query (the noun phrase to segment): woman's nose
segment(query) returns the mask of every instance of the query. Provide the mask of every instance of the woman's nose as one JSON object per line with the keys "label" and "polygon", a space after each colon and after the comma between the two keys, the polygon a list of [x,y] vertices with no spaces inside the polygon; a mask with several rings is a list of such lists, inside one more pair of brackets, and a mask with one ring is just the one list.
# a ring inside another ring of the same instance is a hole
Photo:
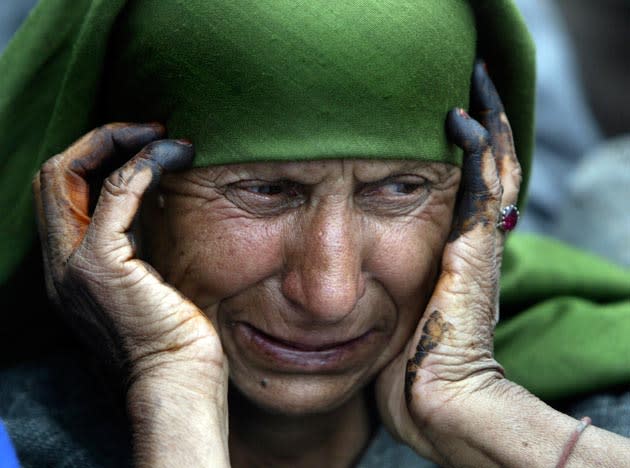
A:
{"label": "woman's nose", "polygon": [[355,309],[357,303],[365,293],[365,280],[362,270],[362,238],[361,229],[353,219],[351,211],[346,206],[332,208],[315,208],[316,212],[302,223],[298,235],[292,237],[291,245],[287,251],[286,268],[282,284],[282,291],[285,297],[297,306],[301,313],[308,314],[309,319],[329,324],[339,322]]}

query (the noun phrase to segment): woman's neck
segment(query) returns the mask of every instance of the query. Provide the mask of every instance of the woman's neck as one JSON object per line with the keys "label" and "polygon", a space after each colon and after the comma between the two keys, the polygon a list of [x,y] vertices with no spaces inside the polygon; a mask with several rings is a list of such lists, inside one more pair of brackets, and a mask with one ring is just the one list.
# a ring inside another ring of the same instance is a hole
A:
{"label": "woman's neck", "polygon": [[232,468],[269,466],[280,467],[288,466],[297,468],[312,467],[345,468],[353,465],[364,450],[370,438],[373,428],[365,396],[362,392],[340,407],[328,413],[296,417],[292,417],[268,413],[246,401],[242,396],[235,396],[239,401],[235,404],[231,402],[230,407],[239,409],[230,411],[230,435],[229,439],[231,464]]}

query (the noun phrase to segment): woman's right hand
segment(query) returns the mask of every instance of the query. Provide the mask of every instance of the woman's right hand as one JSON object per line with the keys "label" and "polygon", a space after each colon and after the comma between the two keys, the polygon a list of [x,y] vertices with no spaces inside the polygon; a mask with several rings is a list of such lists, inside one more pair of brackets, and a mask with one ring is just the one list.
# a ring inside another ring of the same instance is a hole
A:
{"label": "woman's right hand", "polygon": [[[142,465],[196,466],[197,462],[228,465],[227,442],[227,362],[218,336],[209,319],[194,304],[165,282],[153,268],[137,258],[133,227],[144,194],[151,187],[155,186],[164,170],[180,170],[189,167],[194,157],[192,144],[185,141],[162,139],[166,130],[159,124],[111,124],[92,131],[62,153],[47,161],[35,177],[33,186],[49,296],[58,306],[63,317],[83,342],[122,371],[127,383],[127,405],[135,435],[136,461]],[[94,212],[90,213],[90,185],[113,169],[105,179]],[[180,438],[190,438],[190,444]]]}

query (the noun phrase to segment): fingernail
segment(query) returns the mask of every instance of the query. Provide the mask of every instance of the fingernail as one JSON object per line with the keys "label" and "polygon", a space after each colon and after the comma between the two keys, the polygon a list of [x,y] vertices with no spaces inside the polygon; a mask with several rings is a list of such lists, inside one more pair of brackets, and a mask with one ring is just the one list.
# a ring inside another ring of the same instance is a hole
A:
{"label": "fingernail", "polygon": [[159,140],[148,145],[143,150],[148,156],[147,160],[156,164],[165,170],[171,171],[186,169],[192,162],[194,158],[194,149],[192,144],[182,142],[179,140]]}
{"label": "fingernail", "polygon": [[179,139],[178,138],[177,143],[187,146],[192,146],[193,144],[190,140],[186,139]]}
{"label": "fingernail", "polygon": [[460,116],[466,119],[470,119],[470,117],[468,113],[462,108],[458,109],[458,111]]}

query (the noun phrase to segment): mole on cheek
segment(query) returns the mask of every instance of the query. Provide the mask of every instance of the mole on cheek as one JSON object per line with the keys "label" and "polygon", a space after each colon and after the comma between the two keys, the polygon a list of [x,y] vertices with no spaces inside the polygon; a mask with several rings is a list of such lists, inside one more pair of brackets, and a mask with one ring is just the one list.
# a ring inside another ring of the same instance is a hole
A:
{"label": "mole on cheek", "polygon": [[263,379],[260,381],[260,385],[262,388],[266,388],[268,384],[268,383],[267,379]]}

